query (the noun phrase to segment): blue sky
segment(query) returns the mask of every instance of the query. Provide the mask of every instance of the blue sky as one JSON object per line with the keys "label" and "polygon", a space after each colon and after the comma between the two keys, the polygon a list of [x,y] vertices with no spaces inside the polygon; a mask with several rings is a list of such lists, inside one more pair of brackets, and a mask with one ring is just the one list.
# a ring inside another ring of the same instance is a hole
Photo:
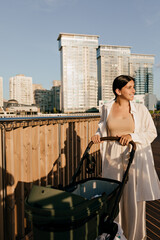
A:
{"label": "blue sky", "polygon": [[99,44],[131,46],[131,53],[155,54],[154,77],[154,92],[160,100],[160,9],[160,0],[80,0],[0,0],[0,74],[3,78],[3,86],[4,98],[9,99],[9,78],[18,74],[24,74],[32,77],[34,83],[38,83],[47,89],[51,88],[53,80],[60,80],[60,54],[58,50],[58,45],[57,38],[60,32],[69,33],[92,34],[99,35]]}

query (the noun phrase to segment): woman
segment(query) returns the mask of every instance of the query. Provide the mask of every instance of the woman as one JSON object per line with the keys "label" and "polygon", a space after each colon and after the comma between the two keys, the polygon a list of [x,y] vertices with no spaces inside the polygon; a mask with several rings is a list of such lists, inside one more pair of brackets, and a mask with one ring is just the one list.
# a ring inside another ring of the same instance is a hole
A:
{"label": "woman", "polygon": [[120,142],[105,142],[101,143],[102,167],[102,176],[108,178],[116,179],[121,181],[124,172],[127,165],[127,155],[130,141],[133,140],[136,144],[136,151],[134,159],[129,172],[129,179],[125,187],[122,197],[120,207],[120,212],[117,220],[120,224],[123,230],[127,240],[139,240],[146,239],[145,202],[151,200],[160,199],[160,183],[155,170],[151,146],[151,142],[156,138],[157,134],[155,126],[151,116],[146,107],[142,104],[137,104],[132,102],[135,93],[134,84],[134,78],[124,75],[116,77],[113,83],[113,91],[115,95],[115,99],[111,101],[107,104],[102,106],[101,117],[96,135],[91,138],[94,143],[100,143],[100,137],[111,136],[120,136]]}

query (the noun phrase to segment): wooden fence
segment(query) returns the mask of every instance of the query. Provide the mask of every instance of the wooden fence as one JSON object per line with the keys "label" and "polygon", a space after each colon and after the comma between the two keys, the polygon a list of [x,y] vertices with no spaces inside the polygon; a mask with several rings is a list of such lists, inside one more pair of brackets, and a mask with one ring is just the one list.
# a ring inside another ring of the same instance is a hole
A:
{"label": "wooden fence", "polygon": [[[28,194],[33,184],[36,184],[45,186],[49,184],[56,186],[59,184],[65,185],[69,183],[73,175],[83,153],[93,134],[95,133],[99,119],[99,116],[91,117],[84,116],[86,117],[70,118],[60,118],[56,119],[52,118],[36,119],[30,119],[2,121],[0,123],[1,128],[0,135],[0,217],[0,240],[9,240],[32,239],[31,235],[32,227],[25,217],[24,204],[25,198]],[[97,160],[96,169],[94,176],[101,174],[101,163],[99,153],[99,145],[95,145],[91,148],[91,152]],[[84,165],[80,177],[80,179],[89,177],[87,176]]]}

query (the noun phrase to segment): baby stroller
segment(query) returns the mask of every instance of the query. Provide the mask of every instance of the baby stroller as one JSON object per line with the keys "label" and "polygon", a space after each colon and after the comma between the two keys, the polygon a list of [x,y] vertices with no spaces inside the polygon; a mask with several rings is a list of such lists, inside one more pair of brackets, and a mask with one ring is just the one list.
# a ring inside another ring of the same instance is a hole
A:
{"label": "baby stroller", "polygon": [[[107,233],[106,240],[113,240],[118,230],[118,226],[114,221],[119,212],[119,204],[126,181],[127,182],[129,170],[133,159],[136,148],[135,142],[131,141],[130,143],[132,147],[130,152],[130,156],[128,161],[128,165],[123,177],[122,182],[115,180],[98,177],[94,177],[79,181],[75,181],[78,175],[79,177],[84,160],[86,163],[86,171],[91,174],[94,170],[95,164],[95,159],[90,157],[89,152],[93,142],[91,141],[88,145],[81,159],[78,167],[69,185],[64,187],[55,188],[51,186],[44,187],[35,185],[34,184],[29,195],[25,202],[25,211],[28,218],[33,224],[33,232],[34,240],[95,240],[97,236],[103,233]],[[105,137],[100,139],[103,141],[119,141],[119,137]]]}

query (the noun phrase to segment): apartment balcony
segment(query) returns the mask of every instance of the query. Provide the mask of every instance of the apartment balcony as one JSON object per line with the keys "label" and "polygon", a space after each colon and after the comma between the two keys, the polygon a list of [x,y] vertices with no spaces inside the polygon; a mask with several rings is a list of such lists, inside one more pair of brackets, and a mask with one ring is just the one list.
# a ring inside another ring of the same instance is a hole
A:
{"label": "apartment balcony", "polygon": [[[32,226],[25,217],[24,206],[24,202],[27,195],[28,195],[33,184],[45,186],[50,184],[57,187],[60,184],[64,186],[69,183],[77,167],[81,157],[96,130],[99,119],[99,115],[93,114],[89,115],[85,115],[45,117],[41,117],[0,119],[0,169],[0,239],[8,240],[33,239],[32,234]],[[155,240],[160,238],[160,231],[159,227],[160,217],[160,200],[147,203],[147,231],[149,240]],[[85,179],[91,176],[97,176],[101,174],[101,160],[99,150],[99,145],[93,145],[90,152],[97,160],[95,169],[95,173],[91,175],[86,173],[84,165],[79,179]],[[157,171],[160,178],[160,154],[159,150],[160,144],[160,136],[157,139],[153,144],[153,149]],[[160,135],[160,121],[159,118],[155,118],[155,123]]]}

